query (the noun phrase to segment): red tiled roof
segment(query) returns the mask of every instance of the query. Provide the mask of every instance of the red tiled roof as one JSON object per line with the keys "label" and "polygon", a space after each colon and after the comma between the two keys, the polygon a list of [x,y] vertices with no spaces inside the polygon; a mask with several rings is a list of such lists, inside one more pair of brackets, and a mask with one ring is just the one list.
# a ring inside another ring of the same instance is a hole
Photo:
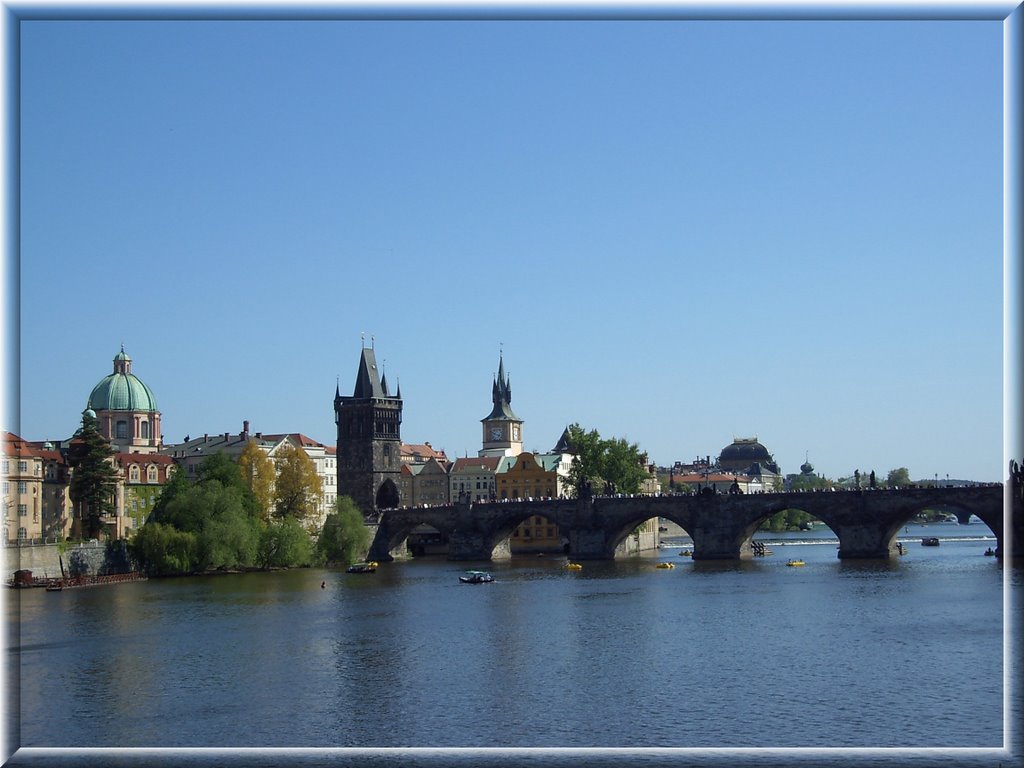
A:
{"label": "red tiled roof", "polygon": [[462,458],[457,458],[452,468],[452,472],[468,469],[485,469],[496,470],[502,457],[464,457]]}
{"label": "red tiled roof", "polygon": [[174,463],[172,457],[154,453],[134,453],[120,452],[115,455],[119,463],[160,464],[169,465]]}

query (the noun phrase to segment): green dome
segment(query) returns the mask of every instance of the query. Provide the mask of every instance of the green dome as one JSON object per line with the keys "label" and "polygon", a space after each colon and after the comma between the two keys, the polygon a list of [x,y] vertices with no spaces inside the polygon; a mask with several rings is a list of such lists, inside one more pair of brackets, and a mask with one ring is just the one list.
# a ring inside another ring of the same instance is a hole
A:
{"label": "green dome", "polygon": [[95,411],[111,410],[120,411],[136,411],[153,412],[158,410],[156,399],[150,388],[131,372],[131,358],[126,355],[122,347],[121,351],[114,359],[114,372],[103,379],[94,387],[89,397],[87,407]]}

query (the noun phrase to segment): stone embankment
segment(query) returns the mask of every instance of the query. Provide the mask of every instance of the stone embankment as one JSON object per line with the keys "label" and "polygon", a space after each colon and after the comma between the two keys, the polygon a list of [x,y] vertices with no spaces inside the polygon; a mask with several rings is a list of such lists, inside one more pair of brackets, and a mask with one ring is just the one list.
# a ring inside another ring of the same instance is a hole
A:
{"label": "stone embankment", "polygon": [[34,578],[51,579],[104,576],[130,573],[137,570],[124,542],[115,542],[110,545],[93,540],[72,545],[49,544],[22,546],[8,546],[3,548],[3,583],[12,583],[15,571],[30,570]]}

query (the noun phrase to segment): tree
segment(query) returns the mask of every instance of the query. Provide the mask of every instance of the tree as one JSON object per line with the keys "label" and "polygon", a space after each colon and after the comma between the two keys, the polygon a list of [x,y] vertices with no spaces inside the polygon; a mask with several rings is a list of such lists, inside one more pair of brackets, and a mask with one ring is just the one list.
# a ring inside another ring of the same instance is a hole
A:
{"label": "tree", "polygon": [[887,486],[891,488],[901,487],[905,488],[911,485],[911,482],[908,469],[904,467],[900,467],[889,472],[887,478]]}
{"label": "tree", "polygon": [[164,525],[157,522],[150,522],[137,532],[131,543],[133,552],[147,573],[155,576],[180,575],[194,572],[196,568],[196,538],[195,534],[177,530],[174,526]]}
{"label": "tree", "polygon": [[283,567],[311,564],[313,553],[312,542],[307,532],[295,517],[286,517],[279,521],[274,521],[262,527],[258,553],[259,564],[264,568]]}
{"label": "tree", "polygon": [[617,492],[631,494],[639,492],[643,482],[648,476],[646,469],[646,459],[637,444],[630,443],[622,438],[613,438],[603,441],[604,453],[604,461],[603,474],[605,480],[611,484]]}
{"label": "tree", "polygon": [[261,448],[256,440],[249,440],[238,459],[238,466],[242,477],[252,495],[255,508],[258,516],[265,522],[269,522],[269,516],[274,497],[274,489],[275,471],[273,463]]}
{"label": "tree", "polygon": [[284,445],[276,455],[277,471],[275,482],[275,494],[274,513],[279,519],[292,518],[300,522],[306,522],[315,515],[322,491],[322,484],[313,462],[302,449],[291,445]]}
{"label": "tree", "polygon": [[647,475],[644,456],[637,446],[621,438],[602,439],[597,430],[584,431],[580,424],[569,425],[569,447],[574,457],[568,476],[569,484],[579,496],[584,483],[588,483],[594,493],[601,493],[607,488],[618,493],[637,493]]}
{"label": "tree", "polygon": [[315,551],[318,561],[322,563],[335,563],[347,566],[365,556],[370,543],[370,530],[366,527],[362,514],[349,496],[338,497],[335,503],[335,510],[327,516],[316,542]]}
{"label": "tree", "polygon": [[88,409],[83,415],[82,424],[69,454],[69,462],[73,469],[69,492],[71,500],[80,509],[81,531],[84,538],[97,538],[103,530],[102,516],[115,513],[114,495],[117,481],[117,471],[113,463],[114,452],[100,432],[98,420]]}

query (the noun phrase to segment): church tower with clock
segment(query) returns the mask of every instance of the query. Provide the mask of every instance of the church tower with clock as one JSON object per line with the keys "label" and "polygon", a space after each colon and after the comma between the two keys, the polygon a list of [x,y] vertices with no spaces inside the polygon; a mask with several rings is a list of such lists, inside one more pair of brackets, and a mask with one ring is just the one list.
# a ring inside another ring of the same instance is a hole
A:
{"label": "church tower with clock", "polygon": [[518,456],[523,450],[522,426],[523,422],[511,409],[511,392],[510,381],[504,371],[503,356],[500,356],[498,373],[492,387],[492,398],[493,406],[490,414],[481,420],[483,427],[483,435],[482,448],[477,455],[484,457]]}

